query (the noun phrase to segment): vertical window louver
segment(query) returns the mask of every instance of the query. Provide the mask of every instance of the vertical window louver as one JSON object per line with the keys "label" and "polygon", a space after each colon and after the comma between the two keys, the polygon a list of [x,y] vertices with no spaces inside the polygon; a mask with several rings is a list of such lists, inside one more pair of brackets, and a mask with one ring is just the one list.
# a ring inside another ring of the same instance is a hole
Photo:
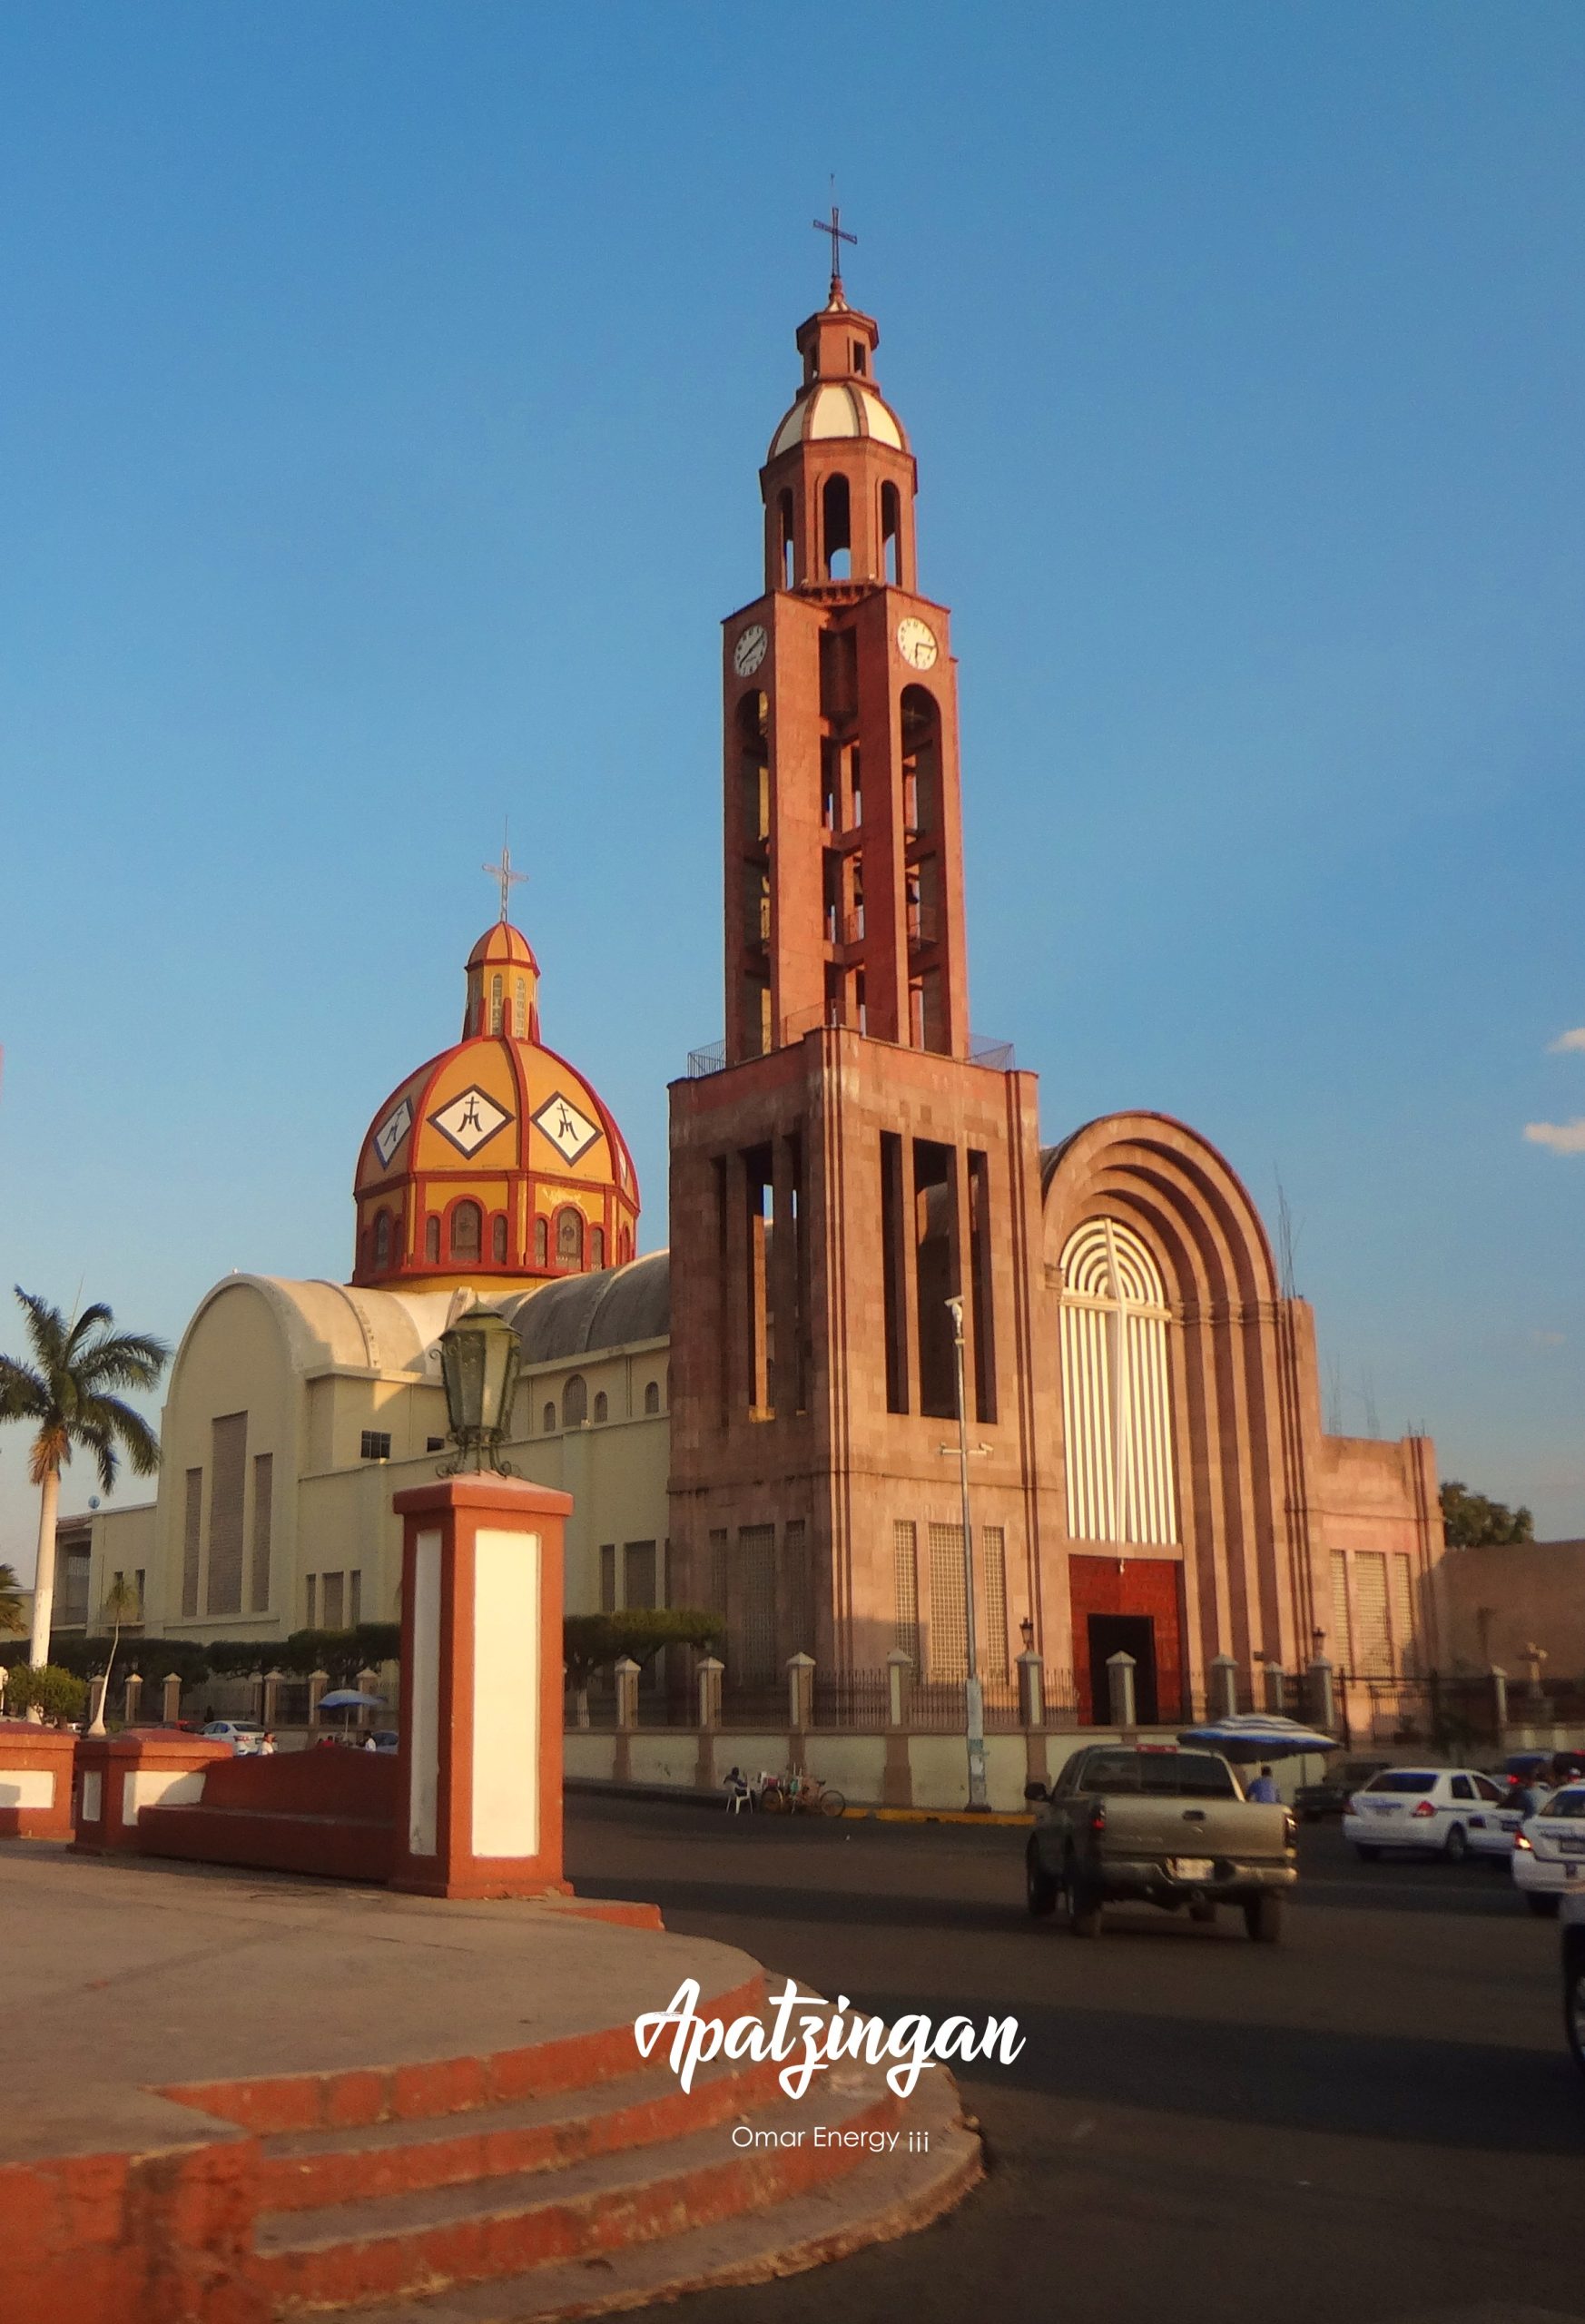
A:
{"label": "vertical window louver", "polygon": [[1161,1275],[1152,1255],[1139,1237],[1118,1221],[1090,1220],[1072,1236],[1062,1256],[1061,1344],[1069,1538],[1133,1544],[1172,1544],[1178,1541],[1168,1362],[1170,1315]]}

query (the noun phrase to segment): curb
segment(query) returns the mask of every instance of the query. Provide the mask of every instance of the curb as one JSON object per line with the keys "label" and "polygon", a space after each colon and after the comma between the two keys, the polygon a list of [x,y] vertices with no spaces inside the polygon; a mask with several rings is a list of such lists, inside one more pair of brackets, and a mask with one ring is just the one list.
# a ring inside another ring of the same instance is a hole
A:
{"label": "curb", "polygon": [[[724,1795],[686,1787],[605,1781],[597,1778],[567,1777],[563,1784],[566,1792],[581,1796],[614,1797],[684,1806],[720,1812],[724,1810]],[[845,1807],[842,1819],[918,1824],[951,1824],[977,1827],[1030,1827],[1035,1819],[1029,1814],[993,1811],[940,1810],[860,1806]]]}

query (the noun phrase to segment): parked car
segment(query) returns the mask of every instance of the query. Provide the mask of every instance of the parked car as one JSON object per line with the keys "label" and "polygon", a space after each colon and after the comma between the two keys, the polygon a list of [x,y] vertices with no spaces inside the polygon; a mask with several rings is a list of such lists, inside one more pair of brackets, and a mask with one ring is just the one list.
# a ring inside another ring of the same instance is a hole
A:
{"label": "parked car", "polygon": [[1511,1754],[1505,1761],[1502,1773],[1510,1786],[1518,1787],[1528,1785],[1551,1791],[1560,1785],[1585,1778],[1585,1748],[1566,1748],[1554,1751],[1534,1748]]}
{"label": "parked car", "polygon": [[1560,1898],[1575,1890],[1585,1896],[1585,1784],[1573,1784],[1561,1788],[1524,1822],[1513,1843],[1512,1878],[1533,1914],[1555,1915]]}
{"label": "parked car", "polygon": [[260,1751],[266,1731],[262,1725],[252,1721],[225,1719],[215,1719],[205,1724],[201,1732],[207,1739],[222,1739],[231,1743],[235,1755],[241,1756],[256,1754]]}
{"label": "parked car", "polygon": [[1386,1768],[1353,1796],[1344,1820],[1343,1834],[1365,1861],[1374,1860],[1387,1848],[1438,1854],[1452,1861],[1461,1861],[1472,1852],[1506,1854],[1511,1846],[1519,1818],[1511,1813],[1503,1817],[1504,1789],[1494,1778],[1471,1768]]}
{"label": "parked car", "polygon": [[372,1730],[372,1739],[375,1751],[384,1754],[395,1754],[399,1747],[399,1732],[394,1729]]}
{"label": "parked car", "polygon": [[1363,1787],[1373,1777],[1390,1763],[1381,1758],[1349,1758],[1329,1768],[1321,1781],[1299,1787],[1295,1798],[1295,1810],[1302,1821],[1318,1821],[1329,1815],[1344,1813],[1354,1792]]}
{"label": "parked car", "polygon": [[1566,2037],[1576,2063],[1585,2075],[1585,1896],[1569,1896],[1562,1907],[1563,1926],[1562,1940],[1563,2005]]}
{"label": "parked car", "polygon": [[1230,1765],[1216,1753],[1171,1746],[1134,1748],[1098,1745],[1075,1753],[1050,1788],[1032,1782],[1024,1794],[1038,1808],[1026,1852],[1027,1901],[1031,1915],[1048,1915],[1060,1905],[1073,1935],[1098,1935],[1103,1905],[1113,1901],[1141,1901],[1210,1922],[1224,1903],[1241,1906],[1249,1937],[1267,1944],[1280,1937],[1282,1898],[1296,1879],[1296,1823],[1284,1806],[1247,1800]]}

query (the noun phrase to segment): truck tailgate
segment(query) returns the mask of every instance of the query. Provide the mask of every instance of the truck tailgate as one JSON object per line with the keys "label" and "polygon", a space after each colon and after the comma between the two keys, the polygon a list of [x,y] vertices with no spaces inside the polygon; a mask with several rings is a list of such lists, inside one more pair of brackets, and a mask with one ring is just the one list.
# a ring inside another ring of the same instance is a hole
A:
{"label": "truck tailgate", "polygon": [[1107,1820],[1098,1848],[1103,1865],[1108,1857],[1154,1860],[1183,1857],[1221,1859],[1245,1863],[1285,1859],[1286,1812],[1281,1806],[1255,1802],[1196,1798],[1135,1797],[1112,1793],[1106,1798]]}

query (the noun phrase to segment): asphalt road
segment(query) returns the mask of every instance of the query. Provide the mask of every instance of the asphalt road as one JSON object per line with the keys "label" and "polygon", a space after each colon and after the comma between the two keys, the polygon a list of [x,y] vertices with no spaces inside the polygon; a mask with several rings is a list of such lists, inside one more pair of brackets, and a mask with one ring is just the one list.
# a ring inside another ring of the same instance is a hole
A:
{"label": "asphalt road", "polygon": [[1531,1918],[1512,1892],[1506,1865],[1359,1864],[1333,1826],[1304,1832],[1303,1883],[1280,1947],[1252,1945],[1234,1915],[1209,1929],[1142,1907],[1116,1908],[1099,1942],[1081,1943],[1023,1911],[1020,1830],[774,1819],[584,1797],[568,1799],[568,1872],[583,1892],[653,1898],[673,1929],[724,1939],[822,1992],[884,2014],[1017,2014],[1028,2045],[1015,2063],[958,2075],[986,2142],[989,2178],[955,2214],[928,2230],[825,2270],[762,2288],[695,2296],[666,2312],[680,2324],[959,2323],[995,2317],[1064,2324],[1540,2324],[1542,2318],[1585,2319],[1585,2088],[1561,2045],[1557,1925]]}

